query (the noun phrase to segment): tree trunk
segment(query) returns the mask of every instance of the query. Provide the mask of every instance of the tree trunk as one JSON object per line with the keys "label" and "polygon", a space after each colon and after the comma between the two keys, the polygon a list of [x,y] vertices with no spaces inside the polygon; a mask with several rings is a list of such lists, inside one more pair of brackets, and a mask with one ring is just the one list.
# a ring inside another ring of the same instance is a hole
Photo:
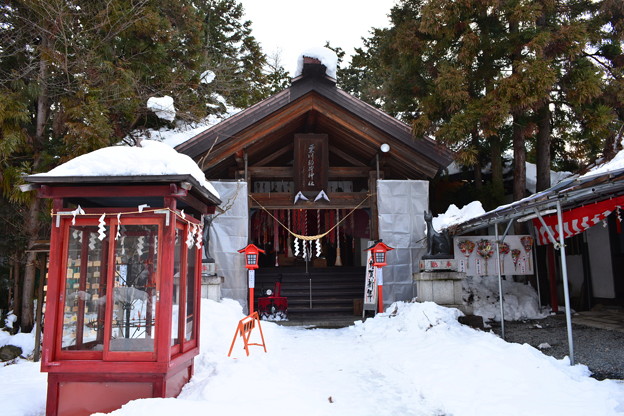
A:
{"label": "tree trunk", "polygon": [[[481,169],[482,168],[478,154],[476,160],[474,164],[474,173],[475,189],[478,190],[482,189],[483,181]],[[474,131],[472,133],[472,143],[475,149],[479,149],[479,145],[478,140],[479,139],[478,132]]]}
{"label": "tree trunk", "polygon": [[[22,288],[21,321],[20,329],[24,332],[31,332],[34,325],[34,301],[33,303],[37,264],[37,254],[33,252],[26,252],[26,263]],[[28,218],[26,218],[26,231],[29,238],[29,248],[33,246],[38,239],[40,226],[39,215],[41,207],[41,200],[38,198],[33,198],[30,203],[28,214]]]}
{"label": "tree trunk", "polygon": [[502,162],[502,148],[500,138],[497,136],[490,137],[491,155],[492,189],[492,195],[493,199],[496,204],[502,202],[504,195],[503,173]]}
{"label": "tree trunk", "polygon": [[[47,83],[48,69],[48,65],[44,55],[48,47],[48,39],[47,34],[43,33],[41,41],[41,54],[39,62],[39,73],[38,80],[40,91],[37,100],[37,110],[35,122],[35,135],[33,139],[33,171],[37,172],[41,157],[41,153],[45,139],[45,132],[48,119],[49,109],[49,103]],[[21,328],[23,332],[30,332],[34,325],[33,299],[37,266],[37,254],[29,251],[26,256],[26,265],[24,275],[21,315]],[[25,231],[28,239],[28,248],[31,248],[39,238],[40,223],[39,216],[42,204],[40,199],[33,195],[29,204],[25,227]]]}
{"label": "tree trunk", "polygon": [[[516,201],[525,197],[526,193],[526,150],[524,132],[523,114],[522,110],[512,110],[512,142],[514,159],[513,168],[513,200]],[[514,44],[510,57],[512,68],[512,75],[518,74],[518,66],[522,57],[520,45]],[[511,17],[509,19],[509,31],[512,36],[517,36],[519,29],[518,21]]]}
{"label": "tree trunk", "polygon": [[20,315],[21,305],[21,284],[20,261],[18,258],[13,258],[12,263],[13,289],[13,304],[11,305],[13,313],[17,317],[17,321],[14,323],[12,333],[17,332],[17,328],[19,328],[21,319]]}
{"label": "tree trunk", "polygon": [[523,128],[521,118],[518,114],[518,112],[513,112],[513,129],[512,133],[514,162],[513,163],[513,172],[514,176],[513,187],[513,200],[517,201],[525,197],[526,193],[526,151]]}
{"label": "tree trunk", "polygon": [[536,188],[537,192],[547,189],[551,186],[550,174],[551,162],[550,150],[551,132],[550,115],[551,115],[548,101],[546,101],[537,113],[538,119],[537,121],[538,127],[536,149],[536,171],[537,169]]}
{"label": "tree trunk", "polygon": [[[550,104],[549,95],[550,91],[544,91],[544,97],[542,105],[537,111],[537,123],[538,129],[536,141],[536,168],[537,172],[536,183],[536,191],[538,192],[547,189],[551,186],[550,174],[551,162],[550,148],[551,134],[550,110],[549,105]],[[542,15],[537,19],[536,23],[540,31],[547,31],[547,14],[554,12],[545,6]],[[541,52],[537,57],[543,58]]]}

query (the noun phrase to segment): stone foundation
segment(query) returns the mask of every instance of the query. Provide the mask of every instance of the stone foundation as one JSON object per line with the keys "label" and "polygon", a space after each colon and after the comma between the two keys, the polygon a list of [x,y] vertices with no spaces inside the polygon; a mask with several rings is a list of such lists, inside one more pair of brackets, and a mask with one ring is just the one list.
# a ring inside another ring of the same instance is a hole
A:
{"label": "stone foundation", "polygon": [[413,274],[413,281],[415,285],[416,293],[416,300],[420,302],[430,301],[442,306],[453,307],[458,309],[467,315],[472,315],[472,308],[466,305],[463,300],[463,289],[462,282],[465,278],[466,274],[462,272],[446,271],[437,271],[435,272],[421,272]]}
{"label": "stone foundation", "polygon": [[205,298],[216,301],[221,301],[221,287],[224,280],[223,276],[215,276],[202,276],[202,298]]}

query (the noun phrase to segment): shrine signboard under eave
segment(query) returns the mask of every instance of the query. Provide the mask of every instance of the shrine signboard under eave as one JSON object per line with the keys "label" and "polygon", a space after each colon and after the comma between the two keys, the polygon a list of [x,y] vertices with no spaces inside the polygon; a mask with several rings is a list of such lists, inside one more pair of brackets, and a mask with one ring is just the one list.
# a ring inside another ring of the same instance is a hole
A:
{"label": "shrine signboard under eave", "polygon": [[328,178],[328,136],[325,134],[296,134],[294,141],[294,175],[295,193],[300,192],[313,192],[317,193],[322,190],[327,190]]}

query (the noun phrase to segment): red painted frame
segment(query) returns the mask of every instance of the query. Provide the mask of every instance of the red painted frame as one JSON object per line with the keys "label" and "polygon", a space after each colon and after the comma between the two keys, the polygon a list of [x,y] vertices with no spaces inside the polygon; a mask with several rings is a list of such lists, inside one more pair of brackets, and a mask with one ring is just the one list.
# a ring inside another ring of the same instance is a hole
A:
{"label": "red painted frame", "polygon": [[[110,351],[110,340],[113,314],[112,299],[115,265],[115,236],[117,225],[116,212],[136,212],[136,208],[95,208],[83,207],[86,214],[109,213],[106,217],[108,241],[106,259],[102,258],[102,273],[106,272],[106,313],[103,346],[103,351],[73,351],[61,349],[62,344],[69,233],[72,215],[64,215],[59,221],[59,227],[54,216],[52,226],[45,324],[41,370],[48,373],[48,398],[46,412],[47,416],[64,414],[64,410],[72,406],[67,405],[65,391],[80,391],[80,383],[85,383],[84,388],[95,389],[105,396],[109,383],[150,383],[153,397],[175,397],[193,374],[193,359],[199,352],[201,285],[201,250],[195,246],[194,275],[188,276],[188,248],[182,245],[178,336],[180,343],[171,348],[173,273],[175,230],[179,228],[185,236],[191,224],[200,225],[200,219],[188,214],[183,220],[177,209],[177,198],[187,200],[192,196],[179,190],[178,194],[163,197],[165,214],[151,212],[122,214],[121,224],[158,225],[158,262],[155,279],[159,299],[156,308],[156,317],[153,352],[123,351]],[[53,186],[46,186],[40,196],[53,198],[53,213],[67,212],[64,198],[83,196],[86,189],[89,195],[104,196],[110,194],[105,185],[78,187],[61,187],[63,192],[57,193]],[[194,292],[193,307],[189,314],[193,316],[192,337],[186,341],[187,297],[187,279],[194,279]],[[89,407],[89,397],[72,395],[71,400],[79,407],[85,407],[84,413],[65,413],[78,416],[102,410]],[[76,225],[98,226],[98,216],[76,216]],[[109,401],[115,406],[124,405],[112,396]],[[142,195],[155,193],[146,186],[132,189],[147,189]],[[210,212],[213,207],[205,207],[198,214]],[[76,386],[74,390],[63,390],[67,385]],[[126,400],[128,395],[120,395],[119,400]],[[162,192],[162,186],[157,186],[157,193]],[[83,253],[81,262],[87,261]],[[147,391],[141,387],[136,391]],[[81,273],[87,270],[81,266]]]}

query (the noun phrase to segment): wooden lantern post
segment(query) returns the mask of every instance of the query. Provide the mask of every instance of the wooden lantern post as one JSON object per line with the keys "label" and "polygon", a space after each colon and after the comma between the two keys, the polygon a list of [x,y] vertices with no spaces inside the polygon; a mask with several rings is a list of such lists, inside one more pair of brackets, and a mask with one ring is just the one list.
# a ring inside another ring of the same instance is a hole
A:
{"label": "wooden lantern post", "polygon": [[258,261],[259,263],[259,253],[265,253],[265,251],[259,248],[253,244],[249,244],[244,248],[237,251],[240,253],[244,253],[245,257],[245,266],[248,270],[249,301],[249,314],[251,315],[254,311],[254,301],[255,279],[255,269],[259,268]]}
{"label": "wooden lantern post", "polygon": [[81,416],[99,412],[109,413],[135,398],[176,397],[193,374],[193,359],[199,352],[201,277],[201,217],[212,212],[221,201],[189,175],[130,177],[67,177],[33,176],[27,178],[38,190],[38,197],[52,199],[52,226],[42,363],[42,371],[48,372],[47,415]]}
{"label": "wooden lantern post", "polygon": [[386,254],[389,251],[395,249],[388,246],[380,240],[377,243],[365,250],[366,251],[370,251],[373,259],[373,265],[376,269],[376,277],[378,289],[378,312],[383,313],[383,275],[382,268],[387,265]]}

